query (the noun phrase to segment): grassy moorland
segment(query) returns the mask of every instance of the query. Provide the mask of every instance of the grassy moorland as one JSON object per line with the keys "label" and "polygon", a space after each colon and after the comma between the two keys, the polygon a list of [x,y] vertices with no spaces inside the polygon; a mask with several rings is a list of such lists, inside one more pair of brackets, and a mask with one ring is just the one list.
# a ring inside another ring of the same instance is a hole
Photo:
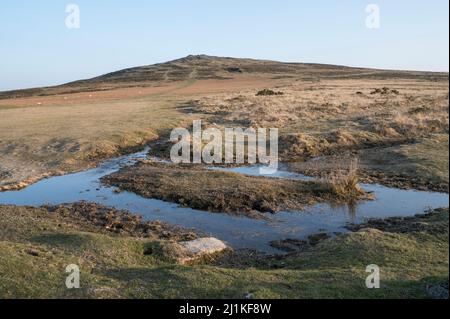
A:
{"label": "grassy moorland", "polygon": [[[438,73],[375,70],[327,65],[292,63],[198,56],[189,57],[161,64],[120,71],[88,80],[79,81],[60,86],[17,91],[0,92],[0,189],[20,188],[45,176],[83,169],[96,164],[99,160],[130,151],[151,141],[166,141],[170,130],[179,126],[188,126],[194,118],[201,118],[207,126],[252,126],[275,127],[280,129],[281,159],[290,163],[293,170],[315,174],[336,170],[340,162],[347,162],[349,157],[360,159],[362,173],[367,180],[398,186],[448,191],[448,73]],[[257,95],[259,91],[269,88],[283,95]]]}
{"label": "grassy moorland", "polygon": [[129,152],[143,146],[151,140],[156,139],[162,130],[178,125],[182,122],[182,118],[175,110],[174,106],[175,102],[168,102],[156,96],[152,97],[87,104],[17,107],[5,109],[0,106],[0,132],[1,138],[0,145],[2,160],[0,171],[1,180],[0,185],[7,187],[23,186],[44,176],[83,169],[96,164],[99,160]]}
{"label": "grassy moorland", "polygon": [[448,192],[448,133],[449,129],[448,106],[448,81],[432,82],[395,79],[358,81],[345,79],[325,79],[312,84],[295,81],[287,85],[277,86],[276,90],[283,94],[259,95],[250,90],[237,93],[210,96],[190,102],[192,111],[210,115],[209,124],[217,127],[240,126],[274,127],[280,129],[280,160],[289,163],[292,170],[313,175],[328,174],[333,171],[345,169],[346,164],[353,158],[360,158],[360,173],[365,180],[399,187],[427,189]]}
{"label": "grassy moorland", "polygon": [[[207,210],[256,213],[301,206],[316,202],[355,199],[362,195],[355,188],[357,181],[374,182],[392,186],[448,192],[448,133],[448,73],[375,70],[336,66],[196,56],[189,57],[161,64],[119,71],[92,79],[51,87],[0,93],[0,191],[21,188],[47,176],[81,170],[96,165],[99,161],[138,149],[151,142],[153,155],[167,156],[169,132],[176,127],[189,127],[194,119],[202,119],[205,127],[274,127],[280,129],[280,158],[294,171],[321,177],[328,182],[297,182],[244,176],[237,174],[206,171],[199,167],[165,167],[147,163],[123,170],[107,178],[113,184],[149,197],[164,199]],[[443,297],[448,293],[448,208],[419,217],[369,222],[363,226],[351,226],[352,232],[311,244],[283,256],[268,256],[258,252],[238,251],[203,259],[189,265],[180,265],[164,254],[171,249],[149,254],[148,247],[170,247],[175,242],[194,238],[200,234],[161,223],[145,223],[128,213],[84,203],[42,208],[4,206],[0,205],[0,297],[129,298],[242,298],[248,294],[256,298],[412,298]],[[65,287],[65,266],[73,263],[82,267],[81,289],[69,290]],[[370,290],[365,287],[366,266],[370,264],[380,265],[382,289]],[[359,160],[358,176],[353,177],[348,163]]]}
{"label": "grassy moorland", "polygon": [[[448,296],[448,209],[412,218],[372,221],[350,233],[323,241],[302,251],[276,257],[245,251],[230,252],[186,265],[180,265],[159,254],[145,254],[146,246],[158,243],[162,244],[194,237],[191,232],[161,224],[140,225],[138,221],[122,212],[87,204],[77,204],[68,206],[39,208],[0,206],[0,297],[28,298],[242,298],[250,293],[253,298],[433,298]],[[81,288],[69,290],[65,286],[66,266],[73,263],[81,267]],[[377,264],[381,270],[381,289],[369,289],[365,288],[366,268],[370,264]],[[100,218],[107,212],[109,218]]]}

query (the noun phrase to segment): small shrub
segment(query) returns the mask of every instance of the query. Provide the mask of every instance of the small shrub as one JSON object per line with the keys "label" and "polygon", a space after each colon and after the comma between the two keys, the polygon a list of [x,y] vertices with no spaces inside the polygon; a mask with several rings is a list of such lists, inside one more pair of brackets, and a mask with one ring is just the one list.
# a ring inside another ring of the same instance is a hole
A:
{"label": "small shrub", "polygon": [[373,90],[370,94],[374,95],[375,94],[379,94],[383,95],[392,94],[398,95],[400,92],[398,90],[394,89],[389,89],[388,87],[384,87],[382,88],[377,88]]}
{"label": "small shrub", "polygon": [[242,69],[241,69],[238,67],[230,67],[226,69],[228,72],[233,73],[243,73]]}
{"label": "small shrub", "polygon": [[279,91],[277,92],[270,89],[265,89],[260,91],[255,95],[258,96],[270,96],[279,95],[283,95],[284,93]]}
{"label": "small shrub", "polygon": [[326,178],[325,182],[330,189],[338,198],[345,199],[351,201],[360,197],[366,193],[361,189],[359,185],[358,170],[359,163],[357,159],[355,159],[350,162],[349,168],[346,170],[338,170]]}

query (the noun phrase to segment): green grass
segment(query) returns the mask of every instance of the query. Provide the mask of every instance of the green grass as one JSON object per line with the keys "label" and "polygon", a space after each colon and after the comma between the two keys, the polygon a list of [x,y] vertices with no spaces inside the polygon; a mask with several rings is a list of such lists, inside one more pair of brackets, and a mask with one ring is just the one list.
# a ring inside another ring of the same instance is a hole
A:
{"label": "green grass", "polygon": [[412,186],[415,188],[428,189],[448,192],[449,172],[449,141],[448,134],[434,134],[426,138],[418,139],[417,142],[389,147],[381,149],[366,150],[361,153],[365,163],[370,170],[374,170],[380,172],[391,185],[398,186],[394,184],[399,181],[400,185]]}
{"label": "green grass", "polygon": [[[146,239],[104,234],[84,230],[82,226],[64,221],[39,209],[0,207],[1,216],[0,223],[0,297],[5,298],[207,298],[241,298],[247,293],[252,293],[255,298],[427,298],[426,285],[448,281],[448,233],[433,227],[420,232],[416,231],[398,232],[392,228],[389,233],[381,230],[370,229],[339,236],[335,239],[325,241],[305,252],[294,254],[282,259],[272,259],[268,257],[244,267],[228,266],[212,261],[186,266],[169,263],[163,257],[143,255],[144,249],[150,242]],[[73,263],[79,265],[81,270],[81,288],[69,290],[65,286],[65,266]],[[366,267],[370,264],[377,264],[381,270],[381,289],[372,290],[365,287]],[[420,220],[431,225],[439,223],[448,229],[448,209],[436,212],[432,217]],[[238,260],[242,257],[232,255],[225,258]]]}
{"label": "green grass", "polygon": [[420,142],[416,144],[403,146],[398,150],[399,154],[405,156],[407,160],[406,162],[413,172],[419,173],[421,175],[426,177],[431,180],[448,182],[449,174],[449,135],[437,134],[430,138],[419,141]]}

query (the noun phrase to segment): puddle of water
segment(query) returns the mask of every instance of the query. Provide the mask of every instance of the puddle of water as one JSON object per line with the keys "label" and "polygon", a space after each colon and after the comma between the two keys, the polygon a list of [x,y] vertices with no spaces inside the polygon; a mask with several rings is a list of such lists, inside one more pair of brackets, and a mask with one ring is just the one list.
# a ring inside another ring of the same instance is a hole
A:
{"label": "puddle of water", "polygon": [[273,174],[263,174],[260,169],[264,166],[258,165],[246,166],[226,168],[227,167],[208,167],[208,169],[213,170],[225,171],[239,173],[252,176],[262,176],[267,177],[280,178],[295,179],[308,181],[315,179],[312,177],[297,173],[288,171],[285,165],[279,163],[279,169]]}
{"label": "puddle of water", "polygon": [[[280,252],[269,245],[270,241],[290,238],[303,239],[311,234],[324,231],[329,233],[346,231],[344,227],[347,222],[361,222],[368,218],[396,216],[411,216],[431,208],[448,207],[449,199],[447,194],[389,188],[378,185],[362,185],[367,191],[373,191],[377,199],[373,201],[363,202],[354,207],[332,207],[326,204],[321,204],[310,207],[304,212],[282,212],[269,216],[270,220],[258,220],[218,213],[213,213],[178,207],[178,205],[158,200],[144,198],[129,192],[114,193],[112,188],[101,186],[99,179],[116,171],[122,167],[135,164],[137,158],[146,158],[148,150],[107,161],[96,168],[82,172],[49,178],[39,182],[19,191],[11,191],[0,193],[0,204],[39,206],[45,204],[58,204],[82,201],[89,201],[141,214],[148,220],[158,220],[194,229],[223,240],[235,248],[247,248],[270,252]],[[259,175],[259,166],[251,167],[223,168],[211,168],[251,175]],[[303,175],[281,170],[269,177],[300,179],[312,179]]]}

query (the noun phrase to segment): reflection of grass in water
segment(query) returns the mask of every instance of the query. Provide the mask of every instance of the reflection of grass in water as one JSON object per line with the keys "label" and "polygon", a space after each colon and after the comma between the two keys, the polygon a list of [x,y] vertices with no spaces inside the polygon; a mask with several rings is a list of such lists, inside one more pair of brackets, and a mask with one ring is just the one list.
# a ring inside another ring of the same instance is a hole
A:
{"label": "reflection of grass in water", "polygon": [[358,159],[353,159],[350,163],[348,169],[344,170],[346,171],[340,170],[335,171],[325,179],[325,184],[329,186],[332,193],[338,198],[348,199],[351,203],[352,199],[356,199],[365,194],[364,190],[359,186],[358,167]]}

